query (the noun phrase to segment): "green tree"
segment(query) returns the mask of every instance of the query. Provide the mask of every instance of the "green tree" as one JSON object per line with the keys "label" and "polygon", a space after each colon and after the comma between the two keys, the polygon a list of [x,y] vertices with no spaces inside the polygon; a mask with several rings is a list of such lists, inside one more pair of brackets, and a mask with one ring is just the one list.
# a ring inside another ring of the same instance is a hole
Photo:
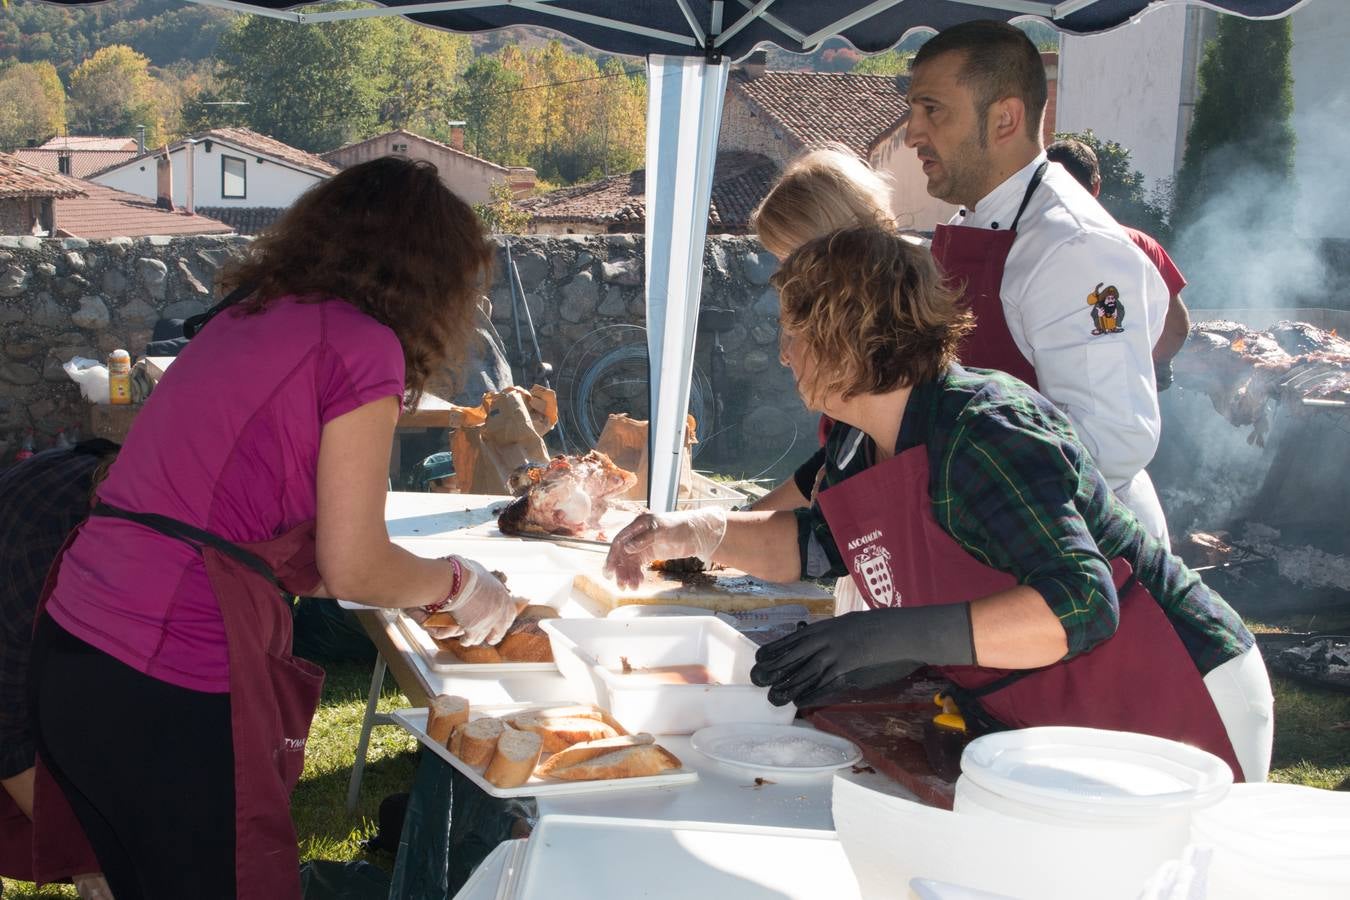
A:
{"label": "green tree", "polygon": [[474,210],[489,232],[501,234],[522,234],[527,232],[530,219],[529,214],[513,206],[514,195],[509,185],[504,182],[494,182],[489,186],[490,200],[486,203],[474,205]]}
{"label": "green tree", "polygon": [[14,64],[0,72],[0,149],[11,149],[26,145],[29,141],[42,142],[64,131],[66,112],[66,97],[64,88],[54,66],[48,62]]}
{"label": "green tree", "polygon": [[872,75],[896,75],[908,73],[915,52],[907,52],[896,49],[886,51],[864,57],[854,65],[852,71],[857,74]]}
{"label": "green tree", "polygon": [[158,144],[162,139],[162,97],[150,73],[148,58],[123,45],[113,45],[100,49],[74,69],[70,77],[68,113],[68,123],[72,132],[82,134],[104,134],[122,136],[134,134],[136,126],[145,125],[148,145]]}
{"label": "green tree", "polygon": [[[1264,197],[1289,199],[1294,166],[1295,136],[1290,120],[1293,109],[1291,60],[1292,30],[1291,20],[1251,21],[1232,16],[1220,17],[1217,37],[1207,45],[1199,71],[1199,94],[1182,164],[1176,180],[1173,225],[1180,228],[1195,221],[1209,200],[1228,191],[1236,177],[1257,179],[1271,190],[1261,192]],[[1293,207],[1266,209],[1263,216],[1288,217]]]}
{"label": "green tree", "polygon": [[[241,115],[250,127],[284,142],[313,152],[323,151],[377,132],[387,74],[392,68],[395,46],[390,29],[378,18],[300,26],[262,17],[247,16],[236,20],[220,41],[217,56],[221,64],[221,81],[232,98],[249,102]],[[346,8],[352,4],[339,4],[321,9]]]}
{"label": "green tree", "polygon": [[1055,134],[1056,139],[1077,139],[1092,148],[1098,158],[1101,180],[1100,204],[1121,224],[1136,228],[1164,241],[1168,236],[1167,211],[1151,201],[1146,191],[1144,176],[1131,165],[1131,151],[1119,143],[1099,138],[1090,130],[1079,133],[1064,132]]}

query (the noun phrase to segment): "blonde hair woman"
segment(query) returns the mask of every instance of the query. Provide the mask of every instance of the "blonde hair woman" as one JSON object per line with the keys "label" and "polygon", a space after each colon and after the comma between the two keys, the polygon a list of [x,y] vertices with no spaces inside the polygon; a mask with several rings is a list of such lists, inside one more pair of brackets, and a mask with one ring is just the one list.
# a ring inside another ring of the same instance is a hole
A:
{"label": "blonde hair woman", "polygon": [[830,144],[795,159],[752,215],[751,224],[761,243],[781,261],[803,244],[842,228],[865,224],[894,227],[894,218],[890,210],[891,185],[888,177],[876,171],[841,144]]}

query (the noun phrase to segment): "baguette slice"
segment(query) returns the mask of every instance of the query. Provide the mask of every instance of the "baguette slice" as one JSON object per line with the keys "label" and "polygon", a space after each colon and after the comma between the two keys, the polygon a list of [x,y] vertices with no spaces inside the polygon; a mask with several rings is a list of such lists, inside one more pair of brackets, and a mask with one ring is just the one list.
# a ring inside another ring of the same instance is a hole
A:
{"label": "baguette slice", "polygon": [[680,768],[682,764],[678,758],[659,745],[653,743],[617,748],[575,763],[547,767],[547,777],[572,781],[614,779],[652,776]]}
{"label": "baguette slice", "polygon": [[[550,606],[530,605],[523,607],[501,641],[495,645],[464,646],[459,638],[431,638],[437,647],[452,654],[463,663],[553,662],[551,643],[538,624],[543,619],[559,617],[558,612]],[[427,619],[423,627],[444,627],[457,625],[452,615],[444,612],[435,614]]]}
{"label": "baguette slice", "polygon": [[499,788],[513,788],[525,784],[533,772],[541,753],[542,739],[535,733],[505,729],[498,741],[495,752],[484,774],[485,779]]}
{"label": "baguette slice", "polygon": [[484,717],[462,724],[453,730],[449,750],[470,766],[483,766],[491,760],[499,739],[507,728],[501,719]]}
{"label": "baguette slice", "polygon": [[466,698],[445,694],[437,694],[429,704],[426,731],[427,735],[440,744],[446,745],[455,727],[468,721],[469,711],[469,703]]}
{"label": "baguette slice", "polygon": [[578,743],[616,737],[619,733],[606,723],[597,719],[576,717],[551,718],[528,712],[515,716],[511,721],[512,727],[537,734],[542,738],[544,753],[556,753]]}
{"label": "baguette slice", "polygon": [[552,772],[557,769],[582,763],[621,748],[654,744],[654,736],[645,733],[634,735],[625,735],[576,744],[553,755],[539,765],[535,773],[541,777],[550,777]]}

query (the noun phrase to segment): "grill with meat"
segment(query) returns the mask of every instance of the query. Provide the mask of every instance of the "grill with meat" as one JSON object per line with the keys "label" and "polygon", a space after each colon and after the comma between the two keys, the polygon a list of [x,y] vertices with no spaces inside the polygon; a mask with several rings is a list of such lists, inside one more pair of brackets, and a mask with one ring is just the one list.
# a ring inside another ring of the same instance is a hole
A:
{"label": "grill with meat", "polygon": [[1266,331],[1254,331],[1235,321],[1215,320],[1193,324],[1187,343],[1173,362],[1176,384],[1205,392],[1216,410],[1235,426],[1254,426],[1247,442],[1263,447],[1269,427],[1270,402],[1335,403],[1350,395],[1350,341],[1308,323],[1281,321]]}

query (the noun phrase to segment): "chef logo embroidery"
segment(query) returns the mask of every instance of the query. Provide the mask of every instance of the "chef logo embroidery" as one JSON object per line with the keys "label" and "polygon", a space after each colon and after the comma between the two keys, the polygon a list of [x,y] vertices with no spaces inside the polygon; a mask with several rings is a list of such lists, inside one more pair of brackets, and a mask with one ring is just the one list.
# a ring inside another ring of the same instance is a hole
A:
{"label": "chef logo embroidery", "polygon": [[1092,307],[1091,312],[1094,327],[1091,333],[1095,335],[1124,332],[1123,323],[1125,315],[1125,307],[1115,286],[1098,283],[1096,287],[1087,297],[1087,304]]}
{"label": "chef logo embroidery", "polygon": [[853,568],[865,591],[870,605],[874,607],[901,606],[901,598],[895,589],[892,571],[890,564],[891,554],[883,545],[873,545],[865,548],[854,557]]}

